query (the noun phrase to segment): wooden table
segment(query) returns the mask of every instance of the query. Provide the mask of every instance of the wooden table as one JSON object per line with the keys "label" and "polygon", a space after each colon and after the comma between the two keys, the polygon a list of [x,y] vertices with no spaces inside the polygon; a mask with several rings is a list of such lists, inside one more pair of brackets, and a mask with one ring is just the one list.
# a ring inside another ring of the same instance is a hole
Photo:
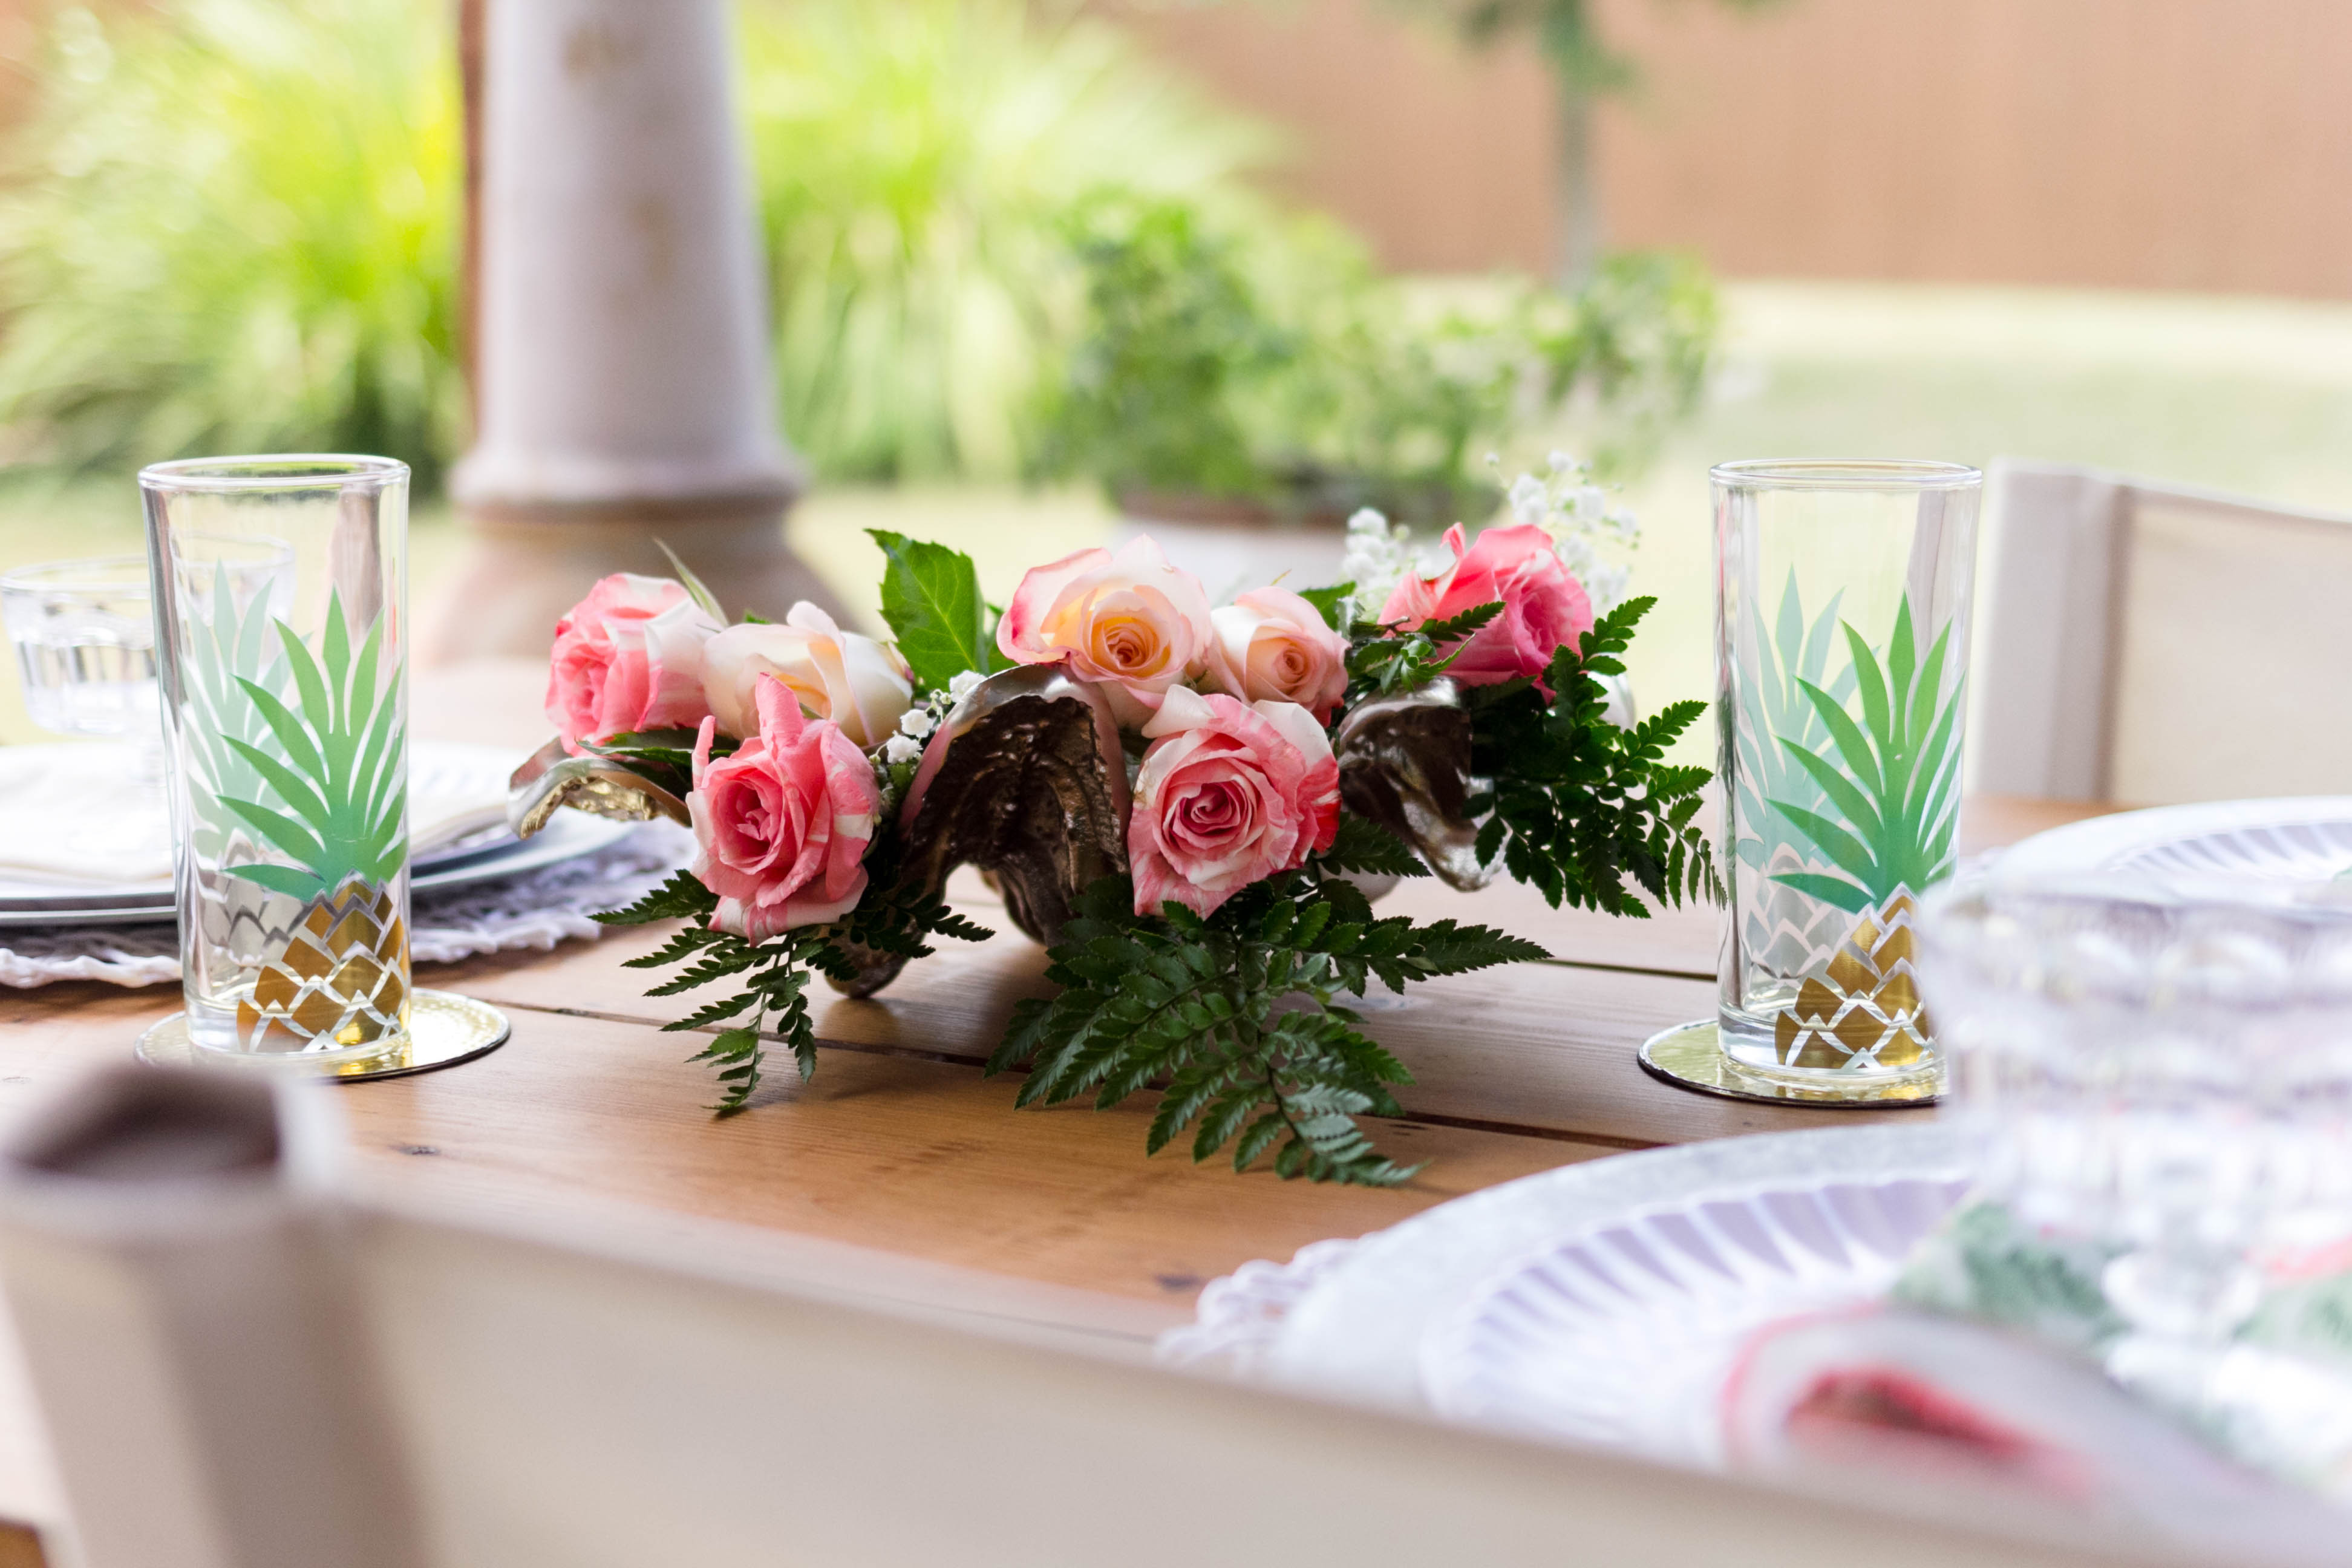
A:
{"label": "wooden table", "polygon": [[[730,1224],[796,1237],[803,1261],[859,1276],[899,1298],[1144,1353],[1154,1333],[1188,1319],[1203,1283],[1253,1258],[1286,1258],[1308,1241],[1375,1230],[1474,1189],[1576,1161],[1670,1142],[1935,1113],[1828,1111],[1703,1098],[1655,1083],[1635,1065],[1635,1046],[1658,1028],[1712,1011],[1719,913],[1703,909],[1636,922],[1553,911],[1515,883],[1468,897],[1420,882],[1391,895],[1382,912],[1469,915],[1542,942],[1554,960],[1426,983],[1403,998],[1374,998],[1373,1029],[1419,1079],[1398,1095],[1407,1115],[1375,1129],[1385,1151],[1429,1169],[1402,1191],[1317,1186],[1142,1151],[1150,1094],[1105,1113],[1079,1107],[1015,1112],[1015,1080],[979,1072],[1015,1001],[1043,992],[1041,951],[1006,926],[974,878],[953,886],[954,900],[1003,935],[919,962],[876,1001],[820,1000],[818,1074],[803,1087],[782,1056],[748,1113],[719,1122],[695,1037],[656,1032],[679,1008],[641,994],[650,976],[620,964],[660,941],[657,931],[419,971],[419,981],[497,1002],[515,1023],[509,1045],[461,1068],[343,1090],[361,1176],[466,1204],[562,1208],[640,1226]],[[140,1028],[177,1006],[176,994],[77,984],[0,995],[0,1110],[89,1064],[121,1060]],[[418,683],[417,730],[453,738],[535,742],[537,666],[445,670]],[[46,1521],[58,1505],[20,1385],[0,1374],[0,1516]],[[1963,850],[2000,844],[2100,809],[2080,805],[1979,797],[1963,810]]]}

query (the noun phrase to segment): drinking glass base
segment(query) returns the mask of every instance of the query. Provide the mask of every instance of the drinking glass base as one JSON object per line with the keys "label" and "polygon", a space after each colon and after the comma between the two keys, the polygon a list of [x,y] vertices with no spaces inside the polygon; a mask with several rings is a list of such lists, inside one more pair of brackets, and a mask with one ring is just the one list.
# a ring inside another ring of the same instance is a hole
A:
{"label": "drinking glass base", "polygon": [[175,1014],[148,1028],[137,1041],[135,1055],[152,1065],[194,1066],[356,1081],[404,1076],[457,1065],[485,1055],[507,1042],[511,1026],[499,1008],[449,992],[419,988],[411,994],[409,1027],[405,1043],[388,1053],[352,1060],[320,1061],[305,1054],[269,1055],[232,1053],[198,1048],[190,1038],[186,1013]]}
{"label": "drinking glass base", "polygon": [[1801,1103],[1829,1109],[1891,1110],[1934,1105],[1942,1099],[1947,1085],[1942,1072],[1905,1078],[1858,1075],[1851,1084],[1801,1085],[1752,1072],[1729,1058],[1723,1049],[1716,1019],[1707,1019],[1675,1026],[1648,1038],[1638,1050],[1639,1065],[1652,1077],[1680,1089],[1735,1100],[1780,1103]]}

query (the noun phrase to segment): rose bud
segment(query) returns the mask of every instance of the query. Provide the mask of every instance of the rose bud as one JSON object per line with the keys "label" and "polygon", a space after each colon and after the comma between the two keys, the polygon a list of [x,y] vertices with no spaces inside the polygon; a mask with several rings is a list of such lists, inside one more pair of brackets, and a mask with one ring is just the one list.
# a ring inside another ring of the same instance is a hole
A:
{"label": "rose bud", "polygon": [[704,696],[723,733],[743,736],[758,722],[753,693],[763,677],[772,676],[793,692],[806,716],[833,721],[858,747],[870,749],[888,738],[911,700],[911,678],[895,648],[863,635],[841,630],[823,610],[805,601],[794,605],[782,624],[749,623],[730,627],[713,637],[704,651]]}
{"label": "rose bud", "polygon": [[557,625],[544,710],[571,751],[577,752],[583,741],[601,741],[619,733],[696,725],[709,711],[703,690],[704,649],[720,626],[678,582],[618,573],[602,579]]}
{"label": "rose bud", "polygon": [[1207,677],[1217,689],[1248,702],[1269,700],[1294,702],[1307,708],[1326,723],[1346,693],[1348,642],[1329,627],[1315,606],[1295,593],[1271,585],[1239,595],[1234,604],[1213,611]]}
{"label": "rose bud", "polygon": [[1006,657],[1024,665],[1066,660],[1075,676],[1103,684],[1121,725],[1134,728],[1158,710],[1168,690],[1202,672],[1212,636],[1208,599],[1197,579],[1170,564],[1157,543],[1140,536],[1114,554],[1097,547],[1027,573],[999,623],[997,643]]}

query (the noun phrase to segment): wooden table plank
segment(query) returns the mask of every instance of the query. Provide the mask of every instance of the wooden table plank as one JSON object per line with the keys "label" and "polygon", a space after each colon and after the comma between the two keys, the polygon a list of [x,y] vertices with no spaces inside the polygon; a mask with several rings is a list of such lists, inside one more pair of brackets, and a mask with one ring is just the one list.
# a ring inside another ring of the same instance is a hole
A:
{"label": "wooden table plank", "polygon": [[[1181,1321],[1202,1282],[1255,1257],[1285,1257],[1312,1239],[1364,1233],[1492,1183],[1612,1152],[1607,1145],[1402,1122],[1383,1124],[1381,1135],[1401,1159],[1432,1161],[1431,1173],[1407,1191],[1377,1191],[1235,1176],[1223,1164],[1194,1165],[1179,1152],[1141,1155],[1151,1096],[1104,1113],[1079,1108],[1015,1113],[1013,1080],[983,1080],[970,1067],[845,1050],[822,1050],[815,1082],[801,1085],[785,1058],[746,1114],[717,1121],[705,1068],[686,1062],[693,1039],[623,1023],[515,1008],[512,1043],[457,1070],[340,1088],[357,1152],[380,1181],[427,1161],[439,1191],[459,1173],[481,1194],[601,1194],[636,1205],[847,1241],[922,1258],[1162,1304],[1168,1321]],[[140,1026],[170,1006],[166,999],[80,986],[37,1001],[18,993],[0,1001],[0,1106],[23,1100],[83,1065],[123,1058]]]}
{"label": "wooden table plank", "polygon": [[[1534,963],[1423,982],[1402,997],[1381,990],[1361,1003],[1374,1034],[1420,1080],[1398,1094],[1413,1117],[1524,1135],[1568,1137],[1626,1147],[1932,1113],[1917,1110],[1863,1112],[1756,1105],[1682,1092],[1650,1079],[1635,1064],[1635,1047],[1655,1031],[1713,1011],[1714,982]],[[1007,927],[986,944],[944,943],[870,1002],[824,995],[815,1005],[820,1038],[842,1047],[975,1066],[986,1059],[1018,999],[1050,994],[1042,950]],[[659,944],[660,931],[630,931],[530,963],[500,957],[423,972],[428,984],[449,986],[501,1005],[659,1025],[686,1012],[679,999],[644,997],[651,974],[621,968],[619,961]],[[966,904],[983,921],[989,910]]]}

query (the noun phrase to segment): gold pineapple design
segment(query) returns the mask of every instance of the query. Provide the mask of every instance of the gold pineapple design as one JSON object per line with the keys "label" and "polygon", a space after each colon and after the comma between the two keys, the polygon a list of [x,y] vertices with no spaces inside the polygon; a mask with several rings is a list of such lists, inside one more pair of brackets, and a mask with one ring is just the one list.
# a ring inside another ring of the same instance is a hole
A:
{"label": "gold pineapple design", "polygon": [[248,998],[238,1003],[238,1029],[247,1048],[259,1052],[343,1049],[396,1038],[405,1032],[408,1014],[406,930],[389,888],[353,877],[330,896],[312,901],[277,957],[262,965]]}
{"label": "gold pineapple design", "polygon": [[1933,1034],[1916,986],[1914,920],[1916,909],[1909,893],[1904,891],[1862,919],[1839,947],[1822,974],[1802,981],[1796,1000],[1775,1019],[1775,1058],[1785,1067],[1850,1071],[1899,1070],[1917,1066]]}

